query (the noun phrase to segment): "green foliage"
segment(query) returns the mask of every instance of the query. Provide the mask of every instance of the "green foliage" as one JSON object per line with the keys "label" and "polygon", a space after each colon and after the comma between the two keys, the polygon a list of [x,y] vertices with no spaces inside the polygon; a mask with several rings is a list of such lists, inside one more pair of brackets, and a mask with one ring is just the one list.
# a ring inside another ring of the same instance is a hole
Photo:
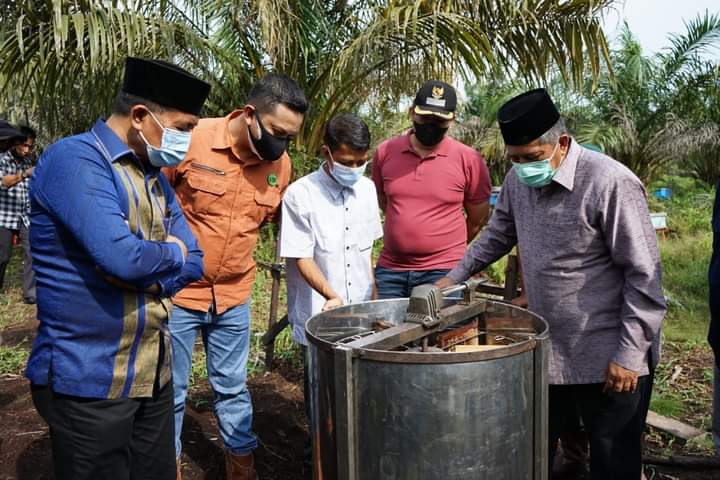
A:
{"label": "green foliage", "polygon": [[665,324],[665,337],[669,340],[703,342],[707,333],[709,317],[707,272],[712,246],[712,238],[710,233],[705,232],[689,236],[677,237],[661,242],[660,249],[663,262],[663,283],[665,295],[668,299],[668,311]]}
{"label": "green foliage", "polygon": [[[711,220],[714,197],[714,190],[700,180],[688,177],[668,176],[662,176],[659,180],[653,183],[648,187],[649,199],[649,206],[653,212],[668,212],[670,233],[675,237],[680,237],[691,241],[696,240],[701,241],[704,234],[709,234],[709,228]],[[662,187],[668,187],[672,189],[673,195],[670,201],[659,201],[654,195],[655,190]]]}
{"label": "green foliage", "polygon": [[21,285],[22,269],[22,254],[21,249],[16,248],[7,267],[5,275],[5,287],[4,291],[0,291],[0,331],[8,327],[24,322],[35,313],[35,306],[25,305],[22,301],[22,289]]}
{"label": "green foliage", "polygon": [[298,179],[316,170],[322,162],[322,158],[318,155],[314,155],[307,152],[303,149],[301,149],[290,153],[292,164],[292,176],[293,181]]}
{"label": "green foliage", "polygon": [[189,380],[189,387],[191,388],[207,380],[208,376],[207,367],[207,358],[204,349],[205,348],[196,349],[193,353],[191,369]]}
{"label": "green foliage", "polygon": [[667,212],[670,237],[659,242],[663,269],[663,285],[669,308],[665,324],[665,339],[672,341],[684,341],[703,343],[707,332],[709,316],[707,271],[712,250],[712,234],[710,226],[713,202],[713,196],[711,190],[699,181],[689,178],[667,176],[652,185],[651,192],[657,187],[663,186],[673,188],[673,195],[670,201],[661,202],[651,197],[650,203],[651,211]]}
{"label": "green foliage", "polygon": [[[659,392],[659,389],[654,392],[651,402],[650,409],[659,414],[664,416],[678,418],[684,413],[684,407],[682,399],[672,396],[666,396]],[[658,383],[656,383],[654,388],[658,389]]]}
{"label": "green foliage", "polygon": [[20,375],[24,370],[29,353],[27,349],[21,347],[9,346],[4,346],[0,345],[0,375]]}
{"label": "green foliage", "polygon": [[463,108],[462,117],[452,131],[453,136],[464,143],[473,147],[482,152],[490,172],[493,185],[501,185],[506,174],[512,166],[505,156],[505,145],[499,128],[496,121],[497,112],[504,102],[525,90],[528,85],[520,83],[507,83],[495,80],[480,82],[469,89],[468,101]]}
{"label": "green foliage", "polygon": [[670,46],[654,56],[645,56],[637,40],[626,25],[619,39],[619,46],[610,53],[613,76],[601,75],[597,89],[586,91],[585,97],[592,106],[591,114],[579,126],[577,136],[579,142],[597,144],[612,157],[626,165],[644,181],[649,182],[657,178],[674,165],[679,165],[694,153],[703,154],[708,149],[717,149],[720,145],[720,116],[713,114],[714,108],[711,104],[717,102],[709,92],[718,92],[718,64],[702,57],[720,46],[720,15],[712,15],[706,12],[687,24],[684,34],[670,36]]}
{"label": "green foliage", "polygon": [[316,0],[229,1],[201,0],[195,2],[71,0],[20,0],[8,6],[14,29],[4,22],[0,34],[0,91],[14,93],[1,99],[0,108],[16,116],[28,110],[37,114],[37,122],[54,137],[86,128],[92,119],[105,114],[117,89],[124,56],[131,55],[170,59],[208,80],[214,86],[206,109],[209,115],[219,115],[241,104],[254,79],[271,70],[286,73],[300,82],[314,105],[296,144],[312,154],[320,147],[323,128],[329,118],[340,111],[388,103],[396,105],[399,98],[412,92],[423,78],[482,77],[494,72],[542,79],[552,67],[568,82],[581,83],[587,73],[598,75],[602,58],[607,58],[607,45],[600,26],[601,14],[614,2],[610,0],[575,0],[570,2],[483,0],[320,2]]}

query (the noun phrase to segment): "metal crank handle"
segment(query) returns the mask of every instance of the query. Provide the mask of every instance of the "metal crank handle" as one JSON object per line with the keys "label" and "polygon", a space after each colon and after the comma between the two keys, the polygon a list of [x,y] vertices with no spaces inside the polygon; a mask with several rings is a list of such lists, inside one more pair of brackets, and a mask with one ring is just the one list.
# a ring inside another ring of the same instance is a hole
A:
{"label": "metal crank handle", "polygon": [[465,291],[468,287],[465,282],[460,284],[455,285],[448,287],[447,287],[441,290],[441,294],[445,297],[452,295],[452,294]]}
{"label": "metal crank handle", "polygon": [[479,285],[484,282],[479,279],[471,278],[466,281],[459,284],[448,287],[441,290],[441,294],[445,297],[453,294],[458,292],[462,292],[467,290],[472,291],[476,290]]}

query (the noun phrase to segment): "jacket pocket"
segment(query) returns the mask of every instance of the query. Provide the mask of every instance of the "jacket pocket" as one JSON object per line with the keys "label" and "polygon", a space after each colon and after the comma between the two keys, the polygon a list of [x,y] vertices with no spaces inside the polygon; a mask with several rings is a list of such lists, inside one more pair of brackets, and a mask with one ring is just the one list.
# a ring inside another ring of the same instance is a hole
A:
{"label": "jacket pocket", "polygon": [[272,189],[267,189],[265,190],[256,190],[254,194],[254,198],[256,205],[256,219],[259,225],[265,221],[272,221],[281,200],[281,196],[278,190]]}
{"label": "jacket pocket", "polygon": [[222,203],[220,199],[226,193],[227,187],[227,181],[222,176],[195,172],[191,171],[187,177],[187,184],[189,188],[187,201],[191,205],[194,212],[205,214],[206,213],[219,213],[222,209]]}

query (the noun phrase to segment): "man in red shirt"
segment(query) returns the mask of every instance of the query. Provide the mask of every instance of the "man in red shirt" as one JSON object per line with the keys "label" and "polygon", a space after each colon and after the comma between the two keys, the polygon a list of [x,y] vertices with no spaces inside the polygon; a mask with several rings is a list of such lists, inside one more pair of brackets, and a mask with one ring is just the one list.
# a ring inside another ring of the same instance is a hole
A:
{"label": "man in red shirt", "polygon": [[481,155],[475,150],[448,136],[447,131],[454,121],[457,101],[455,90],[444,82],[428,81],[418,91],[409,113],[414,127],[409,133],[387,140],[378,146],[372,164],[372,178],[376,186],[380,205],[385,213],[384,246],[376,268],[376,285],[379,298],[409,297],[412,288],[420,284],[433,283],[444,275],[463,257],[467,244],[472,241],[488,219],[491,184],[488,169]]}

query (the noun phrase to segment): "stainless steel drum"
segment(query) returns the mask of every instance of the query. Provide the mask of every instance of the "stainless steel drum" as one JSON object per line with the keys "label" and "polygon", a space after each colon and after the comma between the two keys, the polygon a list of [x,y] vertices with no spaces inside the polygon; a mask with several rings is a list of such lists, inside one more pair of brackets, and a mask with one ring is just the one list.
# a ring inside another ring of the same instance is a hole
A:
{"label": "stainless steel drum", "polygon": [[[435,288],[413,293],[413,299],[383,300],[351,305],[316,315],[307,322],[306,331],[309,342],[309,374],[315,480],[467,480],[471,479],[514,480],[547,478],[547,369],[548,335],[546,321],[523,309],[475,296],[473,285],[469,285],[464,299],[450,305]],[[480,351],[448,352],[432,346],[432,340],[444,331],[469,321],[477,322],[479,337]]]}

